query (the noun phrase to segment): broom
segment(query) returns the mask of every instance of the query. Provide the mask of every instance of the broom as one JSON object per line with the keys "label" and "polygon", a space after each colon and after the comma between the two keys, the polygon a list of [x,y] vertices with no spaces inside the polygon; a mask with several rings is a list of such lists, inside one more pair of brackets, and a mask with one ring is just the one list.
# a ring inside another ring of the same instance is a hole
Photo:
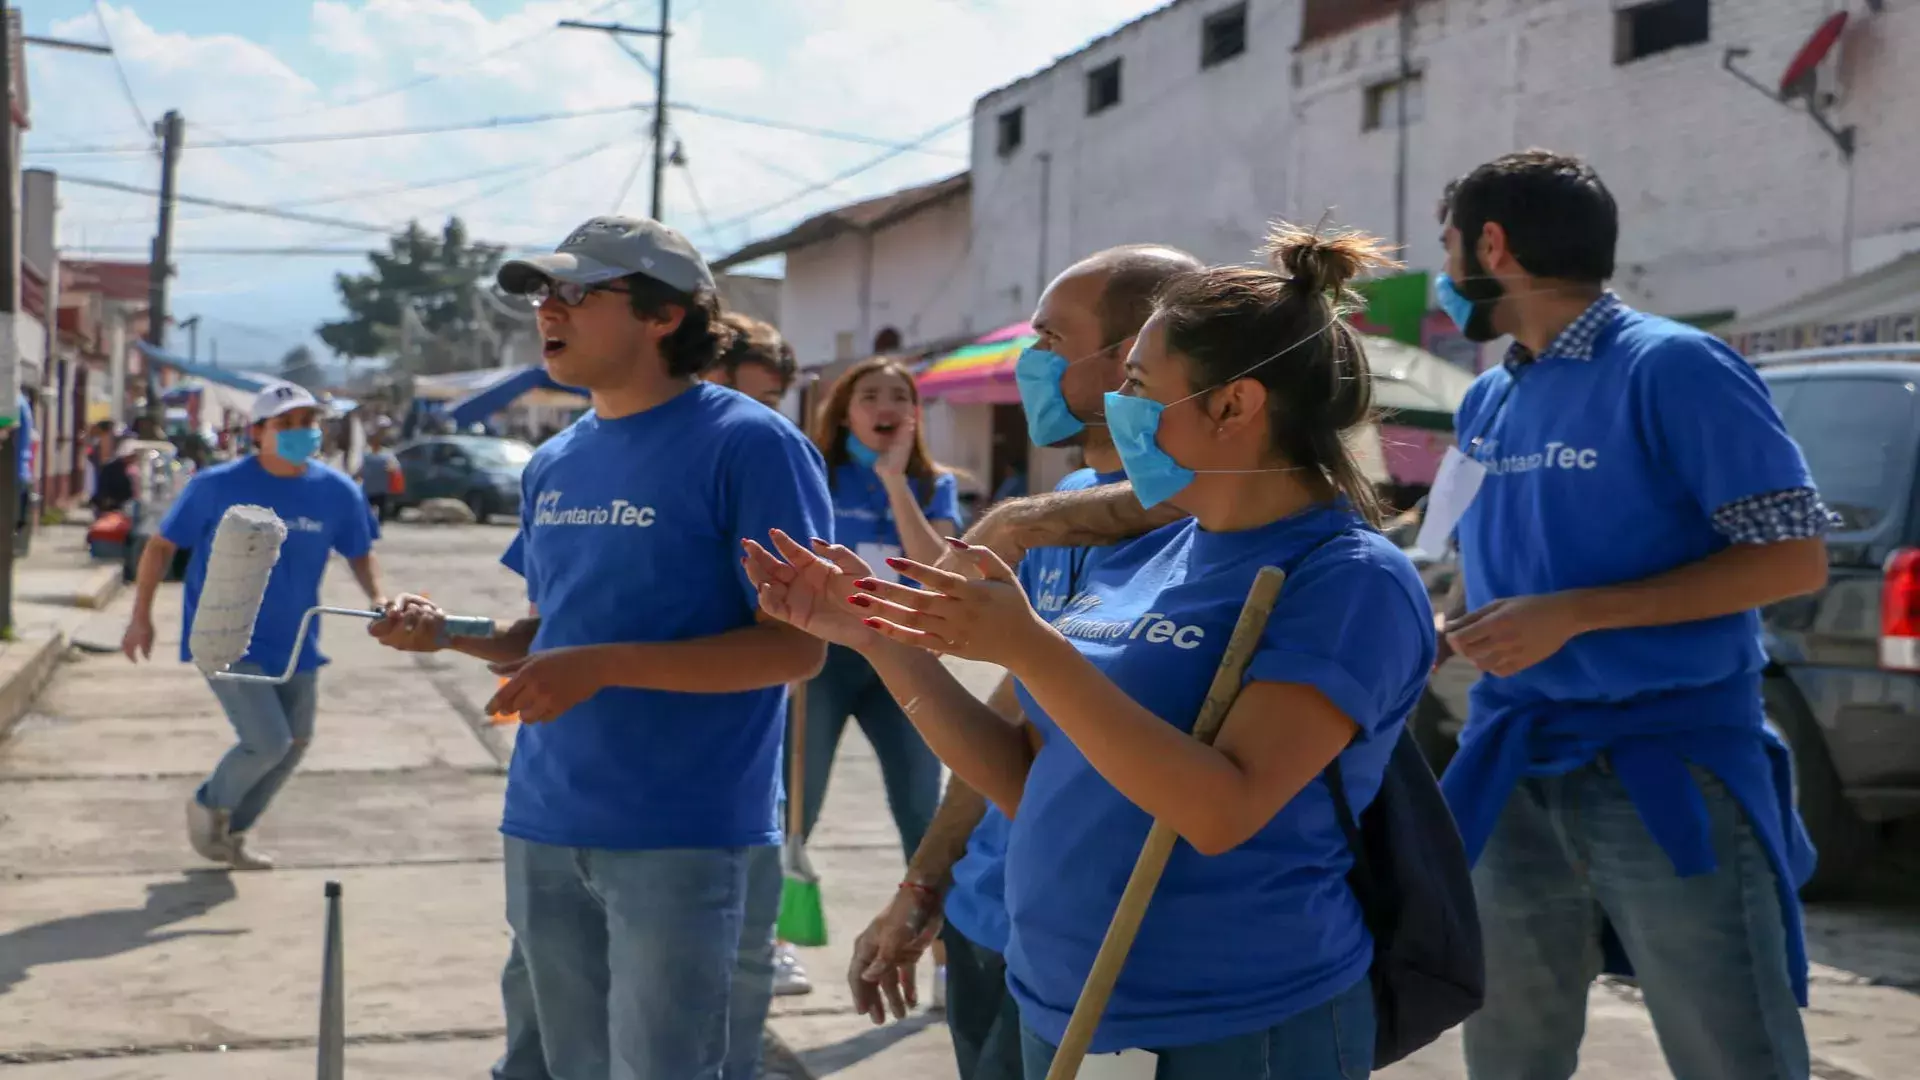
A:
{"label": "broom", "polygon": [[791,708],[787,836],[782,852],[783,881],[776,934],[781,941],[803,946],[822,946],[828,943],[820,881],[807,856],[804,845],[804,758],[806,715],[806,683],[793,684],[790,694]]}
{"label": "broom", "polygon": [[[1177,838],[1171,827],[1158,820],[1152,824],[1045,1080],[1075,1080]],[[1199,741],[1211,746],[1239,692],[1242,678],[1274,607],[1285,576],[1277,567],[1265,567],[1257,574],[1199,712],[1191,735]]]}

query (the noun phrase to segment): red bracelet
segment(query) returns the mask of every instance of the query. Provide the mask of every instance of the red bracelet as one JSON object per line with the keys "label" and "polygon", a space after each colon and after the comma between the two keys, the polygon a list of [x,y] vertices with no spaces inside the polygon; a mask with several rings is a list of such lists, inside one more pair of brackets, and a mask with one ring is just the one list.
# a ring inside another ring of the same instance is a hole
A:
{"label": "red bracelet", "polygon": [[928,904],[938,907],[941,903],[941,898],[938,892],[932,888],[921,884],[909,881],[903,881],[898,888],[902,890],[909,890],[924,897]]}

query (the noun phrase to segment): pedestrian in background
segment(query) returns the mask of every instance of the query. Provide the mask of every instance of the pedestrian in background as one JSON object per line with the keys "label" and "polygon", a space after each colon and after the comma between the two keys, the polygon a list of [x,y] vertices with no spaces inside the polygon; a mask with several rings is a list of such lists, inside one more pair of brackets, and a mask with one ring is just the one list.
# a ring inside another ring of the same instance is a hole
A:
{"label": "pedestrian in background", "polygon": [[1812,853],[1793,805],[1786,748],[1764,727],[1758,607],[1818,590],[1826,582],[1828,511],[1753,366],[1707,332],[1631,309],[1604,285],[1616,269],[1617,204],[1592,168],[1570,156],[1536,150],[1499,157],[1453,183],[1442,200],[1447,273],[1435,283],[1441,305],[1473,342],[1512,336],[1505,362],[1477,379],[1457,413],[1458,451],[1450,453],[1428,503],[1429,527],[1457,534],[1464,591],[1445,625],[1445,644],[1483,671],[1444,787],[1469,850],[1486,942],[1487,1002],[1464,1026],[1468,1071],[1473,1080],[1565,1080],[1575,1074],[1591,984],[1603,969],[1635,975],[1674,1076],[1804,1080],[1811,1066],[1799,1009],[1807,1003],[1807,964],[1797,889],[1812,870]]}
{"label": "pedestrian in background", "polygon": [[798,372],[797,362],[791,347],[772,324],[737,312],[724,312],[721,317],[722,324],[733,332],[733,340],[704,375],[708,380],[737,390],[777,410],[796,379]]}

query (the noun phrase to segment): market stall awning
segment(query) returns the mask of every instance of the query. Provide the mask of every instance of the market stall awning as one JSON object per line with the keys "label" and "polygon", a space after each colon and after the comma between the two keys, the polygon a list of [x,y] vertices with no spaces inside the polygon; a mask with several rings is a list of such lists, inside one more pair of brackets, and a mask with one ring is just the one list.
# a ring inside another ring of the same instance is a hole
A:
{"label": "market stall awning", "polygon": [[1733,324],[1714,331],[1746,357],[1804,348],[1920,340],[1920,252],[1843,280],[1773,308],[1739,317]]}
{"label": "market stall awning", "polygon": [[474,388],[448,406],[447,414],[454,423],[462,426],[481,421],[507,408],[524,395],[542,390],[578,393],[553,381],[541,365],[498,370],[492,373],[493,377],[484,384]]}
{"label": "market stall awning", "polygon": [[1021,352],[1038,340],[1029,323],[1022,322],[1007,326],[986,335],[959,349],[936,358],[920,373],[917,380],[922,396],[957,403],[1018,404],[1019,398],[1014,379],[1014,365]]}
{"label": "market stall awning", "polygon": [[1476,375],[1426,350],[1385,336],[1363,335],[1363,344],[1373,378],[1373,402],[1389,425],[1443,432],[1452,431],[1454,415]]}
{"label": "market stall awning", "polygon": [[278,384],[284,380],[258,372],[224,368],[191,360],[141,341],[136,343],[137,348],[152,363],[175,370],[183,375],[250,393],[257,393],[269,386]]}

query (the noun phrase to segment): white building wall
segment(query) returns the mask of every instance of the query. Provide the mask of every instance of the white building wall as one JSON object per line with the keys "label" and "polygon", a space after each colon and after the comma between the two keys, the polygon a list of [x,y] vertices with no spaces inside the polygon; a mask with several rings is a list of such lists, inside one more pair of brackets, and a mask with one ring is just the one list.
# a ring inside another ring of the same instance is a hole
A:
{"label": "white building wall", "polygon": [[[1671,315],[1760,310],[1920,248],[1920,142],[1911,137],[1920,88],[1920,0],[1886,0],[1884,14],[1869,14],[1861,0],[1713,0],[1710,41],[1620,65],[1614,63],[1615,12],[1630,0],[1425,0],[1418,9],[1412,61],[1424,78],[1422,115],[1410,128],[1407,198],[1408,262],[1433,271],[1442,263],[1434,207],[1447,180],[1500,153],[1537,144],[1583,155],[1594,164],[1619,200],[1623,225],[1616,285],[1633,303]],[[1101,245],[1152,240],[1184,246],[1209,261],[1246,261],[1270,217],[1333,221],[1391,237],[1394,230],[1395,130],[1362,131],[1364,88],[1397,72],[1399,27],[1390,17],[1296,50],[1301,11],[1296,0],[1249,0],[1248,52],[1212,69],[1198,67],[1200,23],[1226,0],[1182,0],[976,103],[973,156],[975,191],[974,304],[983,324],[1030,313],[1038,282]],[[1850,167],[1802,108],[1776,104],[1722,69],[1727,47],[1751,49],[1740,65],[1765,84],[1775,84],[1794,51],[1830,13],[1844,8],[1854,17],[1825,81],[1842,95],[1834,119],[1857,125],[1858,149]],[[1122,104],[1097,116],[1085,115],[1085,73],[1115,56],[1124,57]],[[1025,145],[1004,158],[996,152],[997,116],[1014,105],[1025,106]],[[1039,248],[1041,154],[1050,156],[1045,253]]]}
{"label": "white building wall", "polygon": [[[835,360],[869,356],[876,335],[887,326],[898,330],[906,347],[963,333],[971,329],[964,281],[971,222],[967,197],[963,195],[928,207],[873,233],[847,233],[788,251],[780,294],[781,328],[804,368],[819,367]],[[850,341],[852,351],[839,356],[841,346]]]}
{"label": "white building wall", "polygon": [[[1154,242],[1178,245],[1209,261],[1241,262],[1250,258],[1267,218],[1286,205],[1292,92],[1288,72],[1300,20],[1297,0],[1247,0],[1247,51],[1210,68],[1200,65],[1202,23],[1207,15],[1234,6],[1232,0],[1186,0],[1145,16],[1043,71],[982,97],[975,106],[971,160],[974,180],[973,300],[979,322],[998,325],[1030,316],[1044,282],[1082,257],[1117,244]],[[1096,115],[1087,115],[1087,75],[1116,57],[1122,64],[1121,103]],[[1021,147],[1004,156],[997,149],[998,117],[1016,107],[1022,109],[1024,136]]]}

